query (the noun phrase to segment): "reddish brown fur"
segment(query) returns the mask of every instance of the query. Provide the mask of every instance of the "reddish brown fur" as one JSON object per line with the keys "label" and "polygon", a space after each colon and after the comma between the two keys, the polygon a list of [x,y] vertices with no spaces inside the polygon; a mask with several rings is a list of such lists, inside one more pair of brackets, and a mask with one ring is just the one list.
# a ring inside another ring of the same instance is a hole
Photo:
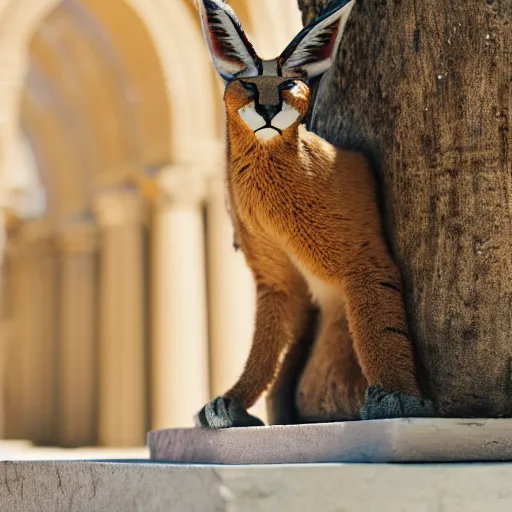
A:
{"label": "reddish brown fur", "polygon": [[[228,85],[225,94],[229,143],[228,191],[236,235],[257,284],[257,317],[252,347],[243,374],[226,396],[237,400],[248,409],[273,382],[280,367],[280,361],[293,341],[299,339],[305,327],[312,303],[307,280],[312,283],[322,309],[322,317],[318,335],[298,386],[296,404],[302,421],[320,421],[357,417],[366,386],[379,384],[385,389],[419,396],[401,292],[400,274],[391,259],[383,237],[373,174],[364,155],[338,149],[303,127],[300,120],[269,142],[260,142],[238,114],[240,108],[251,101],[250,94],[235,80]],[[309,108],[310,92],[306,83],[298,82],[299,92],[283,91],[283,98],[304,116]]]}

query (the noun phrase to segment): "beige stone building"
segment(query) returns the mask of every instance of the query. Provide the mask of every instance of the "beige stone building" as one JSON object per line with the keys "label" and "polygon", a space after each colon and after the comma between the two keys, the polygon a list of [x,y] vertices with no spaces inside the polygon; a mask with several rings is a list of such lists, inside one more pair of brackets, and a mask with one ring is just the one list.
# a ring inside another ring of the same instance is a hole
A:
{"label": "beige stone building", "polygon": [[[254,287],[242,255],[232,248],[232,231],[223,196],[224,128],[221,82],[210,63],[193,0],[0,0],[0,242],[1,276],[0,333],[1,437],[5,439],[25,439],[44,444],[66,446],[141,446],[149,429],[192,425],[192,415],[209,399],[225,390],[239,374],[250,344],[254,311]],[[296,0],[230,0],[262,58],[280,52],[301,26]]]}

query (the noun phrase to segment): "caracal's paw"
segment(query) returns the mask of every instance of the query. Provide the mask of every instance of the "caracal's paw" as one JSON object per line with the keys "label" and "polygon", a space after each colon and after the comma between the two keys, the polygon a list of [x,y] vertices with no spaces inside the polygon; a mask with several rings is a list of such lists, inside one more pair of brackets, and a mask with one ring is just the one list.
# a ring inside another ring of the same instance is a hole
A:
{"label": "caracal's paw", "polygon": [[387,391],[378,386],[371,386],[366,391],[364,404],[360,411],[361,419],[364,420],[423,417],[435,417],[436,413],[433,401],[409,395],[402,392],[393,392]]}
{"label": "caracal's paw", "polygon": [[249,414],[236,400],[220,396],[216,398],[211,402],[204,406],[194,418],[194,422],[196,426],[205,428],[218,429],[237,427],[264,426],[264,423],[258,418]]}

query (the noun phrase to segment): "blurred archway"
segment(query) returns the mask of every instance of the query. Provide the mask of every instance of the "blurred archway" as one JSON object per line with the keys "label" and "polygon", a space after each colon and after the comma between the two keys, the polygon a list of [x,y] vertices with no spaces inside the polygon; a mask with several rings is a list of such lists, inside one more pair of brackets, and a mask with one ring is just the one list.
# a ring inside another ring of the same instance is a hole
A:
{"label": "blurred archway", "polygon": [[[7,237],[2,269],[0,321],[4,392],[4,436],[66,446],[143,444],[147,429],[191,424],[192,415],[204,402],[230,385],[241,369],[251,340],[254,309],[254,288],[242,255],[232,250],[232,231],[223,196],[224,130],[221,83],[209,61],[193,0],[10,0],[0,4],[0,210]],[[271,1],[232,0],[232,4],[262,57],[279,53],[300,26],[300,16],[294,0],[286,0],[279,8]]]}

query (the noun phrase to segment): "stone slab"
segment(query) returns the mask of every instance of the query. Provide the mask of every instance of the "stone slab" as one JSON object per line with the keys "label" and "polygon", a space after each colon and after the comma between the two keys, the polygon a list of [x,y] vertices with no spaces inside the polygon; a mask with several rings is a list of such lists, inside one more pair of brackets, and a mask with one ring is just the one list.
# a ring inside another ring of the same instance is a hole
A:
{"label": "stone slab", "polygon": [[158,430],[147,434],[151,460],[178,463],[239,464],[290,464],[328,462],[373,463],[423,462],[508,461],[512,461],[512,419],[391,419],[366,421],[300,425],[240,428],[217,430],[195,428]]}
{"label": "stone slab", "polygon": [[364,512],[438,512],[443,511],[486,512],[500,512],[512,509],[512,464],[505,463],[471,464],[344,464],[256,466],[180,466],[156,463],[52,462],[0,462],[0,512],[263,512],[267,511]]}
{"label": "stone slab", "polygon": [[4,462],[0,463],[0,512],[164,512],[175,511],[200,512],[212,510],[223,510],[223,501],[218,489],[218,480],[213,469],[196,471],[192,468],[163,467],[146,463],[97,463],[84,461],[76,462],[59,461],[51,462]]}

